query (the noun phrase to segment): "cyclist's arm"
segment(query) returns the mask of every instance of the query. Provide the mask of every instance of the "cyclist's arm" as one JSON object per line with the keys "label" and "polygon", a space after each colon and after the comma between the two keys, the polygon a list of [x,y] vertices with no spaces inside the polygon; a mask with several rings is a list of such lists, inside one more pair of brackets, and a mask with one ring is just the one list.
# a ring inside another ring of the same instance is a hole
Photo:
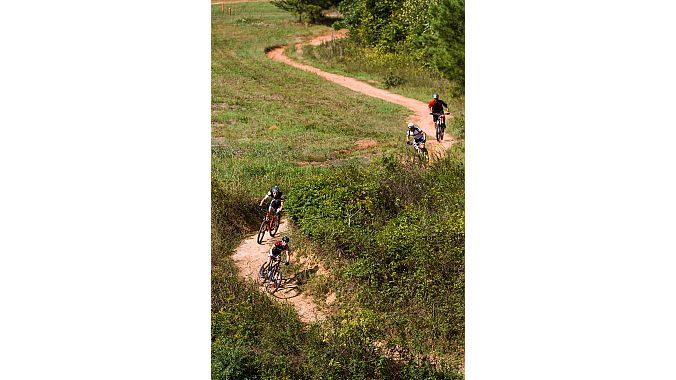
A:
{"label": "cyclist's arm", "polygon": [[261,207],[263,207],[264,202],[269,198],[269,196],[267,193],[266,195],[261,201],[259,205]]}

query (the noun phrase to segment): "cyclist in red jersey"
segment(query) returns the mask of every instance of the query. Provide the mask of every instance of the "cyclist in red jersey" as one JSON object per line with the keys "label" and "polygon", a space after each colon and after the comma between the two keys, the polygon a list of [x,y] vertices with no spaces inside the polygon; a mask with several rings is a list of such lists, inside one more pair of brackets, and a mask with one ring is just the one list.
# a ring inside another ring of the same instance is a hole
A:
{"label": "cyclist in red jersey", "polygon": [[281,256],[282,252],[286,252],[286,260],[285,265],[289,265],[290,259],[290,249],[288,244],[289,240],[288,236],[284,236],[281,240],[274,243],[270,250],[268,254],[269,258],[267,265],[268,269],[272,265],[273,261],[281,261]]}
{"label": "cyclist in red jersey", "polygon": [[439,95],[436,93],[433,94],[433,98],[431,101],[428,105],[428,107],[431,113],[433,113],[433,121],[436,123],[438,116],[444,112],[444,108],[446,108],[446,112],[448,112],[448,106],[444,101],[439,99]]}

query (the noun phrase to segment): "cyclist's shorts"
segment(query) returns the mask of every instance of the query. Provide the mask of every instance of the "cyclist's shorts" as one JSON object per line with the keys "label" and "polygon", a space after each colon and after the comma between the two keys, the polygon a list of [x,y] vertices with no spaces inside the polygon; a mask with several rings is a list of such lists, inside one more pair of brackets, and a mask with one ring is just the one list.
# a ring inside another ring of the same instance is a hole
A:
{"label": "cyclist's shorts", "polygon": [[416,144],[426,143],[424,142],[426,142],[426,138],[424,136],[423,138],[417,139],[414,140]]}

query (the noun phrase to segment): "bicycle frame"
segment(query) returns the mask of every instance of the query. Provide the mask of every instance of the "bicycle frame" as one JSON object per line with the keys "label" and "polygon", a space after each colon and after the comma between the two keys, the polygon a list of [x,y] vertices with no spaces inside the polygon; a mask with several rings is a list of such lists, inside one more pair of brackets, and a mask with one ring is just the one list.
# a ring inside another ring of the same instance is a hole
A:
{"label": "bicycle frame", "polygon": [[275,213],[271,213],[268,209],[268,211],[266,211],[265,219],[267,231],[270,232],[273,230],[274,223],[275,221],[278,217]]}

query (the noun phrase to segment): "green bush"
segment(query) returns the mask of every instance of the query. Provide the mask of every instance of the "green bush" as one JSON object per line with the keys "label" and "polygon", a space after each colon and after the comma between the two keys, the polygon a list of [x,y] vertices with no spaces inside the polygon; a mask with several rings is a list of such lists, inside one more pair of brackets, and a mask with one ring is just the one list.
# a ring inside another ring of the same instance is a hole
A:
{"label": "green bush", "polygon": [[[294,192],[289,197],[287,211],[301,231],[320,244],[320,255],[332,267],[345,295],[351,294],[350,299],[363,309],[372,311],[388,327],[389,339],[415,355],[436,351],[452,355],[464,346],[464,164],[449,154],[425,172],[394,157],[387,157],[366,168],[346,168],[316,176],[296,185]],[[336,252],[342,253],[342,261],[335,261]],[[349,219],[346,210],[357,210]]]}

